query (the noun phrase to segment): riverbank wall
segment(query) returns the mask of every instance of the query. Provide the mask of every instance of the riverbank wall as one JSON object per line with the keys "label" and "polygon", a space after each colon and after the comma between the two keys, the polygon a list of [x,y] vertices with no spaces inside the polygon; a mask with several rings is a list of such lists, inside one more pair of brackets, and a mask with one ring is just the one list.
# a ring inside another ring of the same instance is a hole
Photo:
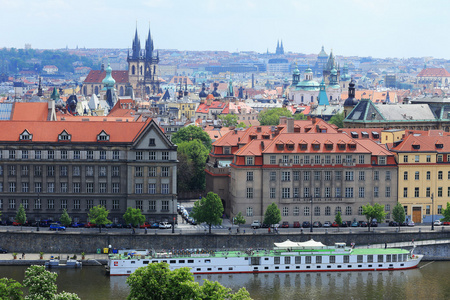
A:
{"label": "riverbank wall", "polygon": [[[302,242],[312,239],[319,241],[327,245],[332,245],[337,242],[354,243],[358,246],[363,245],[368,245],[403,242],[450,239],[450,232],[443,231],[433,232],[413,232],[401,233],[393,232],[384,233],[380,232],[336,233],[292,233],[272,234],[247,232],[238,234],[234,233],[210,234],[188,234],[172,233],[165,231],[156,231],[156,233],[140,234],[121,233],[75,232],[14,232],[0,232],[0,246],[11,252],[24,253],[71,253],[78,254],[82,252],[95,253],[100,249],[108,248],[125,249],[196,249],[200,248],[209,249],[225,249],[272,248],[275,243],[282,242],[288,239],[292,241]],[[442,245],[428,245],[423,247],[424,254],[434,257],[450,260],[450,248],[447,243]]]}

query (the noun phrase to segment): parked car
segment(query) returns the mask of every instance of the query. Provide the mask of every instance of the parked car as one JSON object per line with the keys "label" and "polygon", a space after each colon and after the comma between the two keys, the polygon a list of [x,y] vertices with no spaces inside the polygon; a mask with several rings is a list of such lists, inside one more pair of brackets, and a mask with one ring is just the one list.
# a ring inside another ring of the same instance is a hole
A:
{"label": "parked car", "polygon": [[121,223],[112,223],[111,227],[114,228],[123,228],[123,224]]}
{"label": "parked car", "polygon": [[437,226],[441,226],[442,224],[443,223],[439,220],[435,220],[437,221],[434,221],[434,225]]}
{"label": "parked car", "polygon": [[46,220],[41,220],[40,223],[40,227],[49,227],[51,223],[52,225],[53,221],[54,220],[48,219],[44,219]]}
{"label": "parked car", "polygon": [[154,222],[151,226],[151,228],[159,228],[159,223],[158,222]]}
{"label": "parked car", "polygon": [[329,221],[325,221],[323,225],[323,227],[331,227],[332,223]]}
{"label": "parked car", "polygon": [[95,228],[96,226],[96,224],[89,222],[88,222],[83,226],[86,228]]}
{"label": "parked car", "polygon": [[71,224],[71,227],[76,228],[80,228],[84,227],[85,224],[83,223],[77,222],[75,222]]}
{"label": "parked car", "polygon": [[284,228],[289,228],[289,223],[286,221],[283,222],[281,227]]}
{"label": "parked car", "polygon": [[49,230],[52,230],[57,231],[61,230],[65,231],[66,229],[66,227],[57,223],[52,223],[49,228]]}
{"label": "parked car", "polygon": [[305,221],[302,223],[302,227],[305,228],[310,228],[311,227],[311,223],[309,221]]}
{"label": "parked car", "polygon": [[389,226],[397,226],[400,224],[394,221],[390,221],[389,224]]}
{"label": "parked car", "polygon": [[354,221],[351,225],[351,227],[359,227],[359,223],[355,221],[355,223]]}
{"label": "parked car", "polygon": [[261,228],[268,228],[271,226],[268,224],[262,223],[261,226]]}
{"label": "parked car", "polygon": [[0,253],[7,253],[9,252],[5,249],[0,247]]}
{"label": "parked car", "polygon": [[147,222],[144,222],[144,224],[140,225],[140,228],[150,228],[151,226],[152,225]]}
{"label": "parked car", "polygon": [[31,223],[28,221],[24,221],[26,222],[22,224],[17,221],[15,221],[11,223],[13,224],[11,225],[16,226],[31,226]]}
{"label": "parked car", "polygon": [[415,225],[415,224],[412,220],[408,222],[407,226],[412,227],[416,226]]}
{"label": "parked car", "polygon": [[331,227],[339,227],[339,224],[337,222],[333,222],[331,225]]}
{"label": "parked car", "polygon": [[300,227],[300,222],[296,221],[294,221],[293,226],[293,228],[300,228],[301,226]]}
{"label": "parked car", "polygon": [[377,221],[372,221],[370,226],[373,227],[378,227],[378,225]]}
{"label": "parked car", "polygon": [[443,221],[443,225],[447,226],[450,225],[450,222],[449,221],[445,221],[444,223]]}
{"label": "parked car", "polygon": [[368,225],[369,224],[365,221],[360,221],[358,222],[360,225],[360,227],[367,227]]}
{"label": "parked car", "polygon": [[166,222],[160,222],[159,224],[159,228],[162,229],[168,229],[172,228],[172,225],[170,223]]}
{"label": "parked car", "polygon": [[251,228],[256,229],[261,227],[261,224],[259,220],[254,220],[251,225]]}
{"label": "parked car", "polygon": [[340,226],[341,227],[348,227],[348,223],[344,221],[343,221]]}
{"label": "parked car", "polygon": [[318,221],[316,221],[313,223],[313,227],[322,227],[322,223]]}

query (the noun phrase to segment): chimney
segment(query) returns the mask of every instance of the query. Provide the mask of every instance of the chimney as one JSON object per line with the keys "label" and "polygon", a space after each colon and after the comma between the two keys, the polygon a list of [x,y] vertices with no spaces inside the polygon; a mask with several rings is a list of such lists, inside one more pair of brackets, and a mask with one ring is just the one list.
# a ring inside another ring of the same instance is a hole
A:
{"label": "chimney", "polygon": [[288,118],[287,121],[287,133],[293,133],[294,131],[294,118],[290,117],[292,118]]}
{"label": "chimney", "polygon": [[279,125],[286,125],[287,121],[287,117],[285,116],[281,116],[279,119],[280,123],[279,121]]}
{"label": "chimney", "polygon": [[261,141],[261,150],[263,151],[265,148],[264,143],[265,142]]}
{"label": "chimney", "polygon": [[50,121],[55,121],[57,120],[56,116],[55,101],[56,100],[50,99],[48,101],[48,109],[47,120]]}
{"label": "chimney", "polygon": [[316,122],[316,117],[314,116],[311,117],[312,124],[315,124]]}

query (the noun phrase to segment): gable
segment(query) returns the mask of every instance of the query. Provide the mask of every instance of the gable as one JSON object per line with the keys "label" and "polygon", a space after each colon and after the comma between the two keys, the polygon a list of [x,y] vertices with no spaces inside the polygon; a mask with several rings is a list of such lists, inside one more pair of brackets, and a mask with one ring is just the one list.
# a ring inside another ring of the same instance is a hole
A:
{"label": "gable", "polygon": [[173,144],[156,124],[152,119],[149,124],[145,128],[137,137],[133,145],[133,149],[144,149],[148,150],[155,149],[161,149],[176,150],[176,146]]}

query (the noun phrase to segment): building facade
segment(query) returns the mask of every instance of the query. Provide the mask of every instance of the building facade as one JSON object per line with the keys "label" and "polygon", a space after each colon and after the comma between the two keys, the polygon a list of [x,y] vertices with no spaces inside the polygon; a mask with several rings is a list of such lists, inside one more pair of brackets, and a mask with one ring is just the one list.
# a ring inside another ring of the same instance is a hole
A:
{"label": "building facade", "polygon": [[13,220],[20,205],[24,206],[29,221],[46,219],[57,220],[65,208],[74,221],[87,222],[87,214],[92,206],[101,205],[110,211],[109,217],[114,223],[122,222],[122,217],[128,207],[139,208],[145,216],[147,221],[164,221],[173,222],[176,212],[176,182],[177,160],[176,146],[170,142],[152,119],[145,122],[113,122],[53,121],[37,122],[1,121],[3,132],[0,136],[0,208],[3,220]]}

